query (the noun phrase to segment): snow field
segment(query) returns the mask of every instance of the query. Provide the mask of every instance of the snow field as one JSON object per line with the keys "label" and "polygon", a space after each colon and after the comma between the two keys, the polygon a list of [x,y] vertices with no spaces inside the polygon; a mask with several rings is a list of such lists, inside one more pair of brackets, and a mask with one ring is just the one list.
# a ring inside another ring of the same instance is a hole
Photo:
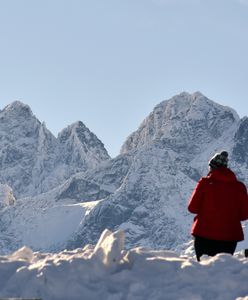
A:
{"label": "snow field", "polygon": [[186,299],[195,300],[234,300],[248,300],[248,259],[244,257],[242,253],[236,253],[234,257],[227,254],[221,254],[211,258],[204,256],[200,264],[193,256],[180,256],[173,251],[161,250],[150,250],[143,248],[134,248],[128,251],[123,250],[124,244],[124,231],[111,232],[106,229],[102,234],[96,246],[88,245],[82,249],[70,251],[65,250],[55,254],[34,252],[26,247],[20,249],[11,255],[0,257],[0,298],[12,297],[41,298],[45,300],[80,300],[84,299],[91,300],[103,299],[112,300],[143,300],[147,299],[160,300]]}

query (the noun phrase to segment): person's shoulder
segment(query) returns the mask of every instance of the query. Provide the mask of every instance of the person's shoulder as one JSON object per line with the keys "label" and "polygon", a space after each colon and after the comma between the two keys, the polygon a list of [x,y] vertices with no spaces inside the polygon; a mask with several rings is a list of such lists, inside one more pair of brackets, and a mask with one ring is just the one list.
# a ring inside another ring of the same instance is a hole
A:
{"label": "person's shoulder", "polygon": [[198,184],[204,185],[205,184],[209,181],[209,178],[207,177],[201,177],[199,181],[198,180]]}
{"label": "person's shoulder", "polygon": [[241,181],[237,180],[237,185],[241,188],[239,189],[247,190],[246,185]]}
{"label": "person's shoulder", "polygon": [[201,181],[204,182],[208,180],[210,179],[206,176],[203,177],[201,177],[199,181],[200,183]]}

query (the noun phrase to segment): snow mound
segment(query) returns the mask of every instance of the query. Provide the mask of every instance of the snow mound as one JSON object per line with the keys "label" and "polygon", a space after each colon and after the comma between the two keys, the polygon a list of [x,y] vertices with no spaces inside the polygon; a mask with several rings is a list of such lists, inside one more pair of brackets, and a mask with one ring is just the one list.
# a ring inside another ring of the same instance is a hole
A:
{"label": "snow mound", "polygon": [[96,257],[106,266],[110,268],[115,268],[120,261],[123,256],[122,250],[124,249],[124,232],[119,230],[113,233],[107,229],[105,229],[100,238],[94,250],[92,257]]}
{"label": "snow mound", "polygon": [[135,248],[124,252],[124,235],[123,231],[112,232],[105,230],[102,234],[96,246],[91,245],[71,251],[65,250],[57,254],[35,252],[25,247],[8,256],[0,256],[0,297],[35,297],[50,300],[58,300],[104,299],[113,300],[130,299],[134,300],[151,299],[155,300],[162,299],[190,299],[243,300],[248,299],[248,288],[247,284],[248,272],[248,259],[238,252],[233,256],[226,254],[220,254],[211,258],[204,256],[202,262],[198,263],[193,256],[180,256],[172,251],[162,250],[150,250],[142,248]]}

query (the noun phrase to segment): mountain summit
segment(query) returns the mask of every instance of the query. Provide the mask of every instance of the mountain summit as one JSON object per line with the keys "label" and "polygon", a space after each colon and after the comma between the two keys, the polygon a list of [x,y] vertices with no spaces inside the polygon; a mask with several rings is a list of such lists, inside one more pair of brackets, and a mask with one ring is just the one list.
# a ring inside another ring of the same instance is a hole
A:
{"label": "mountain summit", "polygon": [[4,112],[10,114],[15,114],[20,116],[26,113],[26,115],[33,115],[33,114],[29,106],[25,104],[20,101],[15,101],[5,107],[2,112]]}
{"label": "mountain summit", "polygon": [[239,140],[243,140],[246,130],[240,130],[241,119],[233,109],[218,104],[210,100],[200,93],[189,94],[184,92],[168,100],[164,101],[155,107],[152,113],[143,121],[138,130],[129,136],[123,146],[120,156],[131,155],[132,159],[128,172],[119,189],[96,206],[85,219],[82,227],[78,234],[72,239],[68,245],[73,248],[87,241],[92,243],[105,228],[126,230],[127,247],[138,246],[153,248],[159,248],[174,249],[190,238],[189,234],[192,218],[187,211],[187,202],[196,184],[200,177],[207,174],[209,158],[217,151],[225,149],[230,153],[230,165],[237,173],[241,179],[248,174],[248,166],[242,169],[238,168],[233,151],[236,146],[236,133],[239,132]]}
{"label": "mountain summit", "polygon": [[0,182],[11,186],[16,196],[33,196],[49,190],[67,179],[73,174],[95,167],[101,162],[110,158],[101,141],[81,122],[76,123],[63,130],[57,139],[46,127],[45,124],[40,122],[33,114],[29,106],[19,101],[15,101],[4,108],[0,113]]}
{"label": "mountain summit", "polygon": [[61,159],[69,165],[73,165],[75,168],[79,168],[82,171],[97,166],[100,162],[105,160],[109,158],[108,154],[102,142],[80,121],[79,121],[72,124],[60,132],[58,136],[58,140],[60,145]]}
{"label": "mountain summit", "polygon": [[[190,238],[190,229],[193,217],[187,212],[187,202],[199,178],[208,173],[208,162],[215,152],[225,150],[229,152],[230,166],[242,181],[248,184],[248,161],[246,153],[247,145],[248,117],[241,119],[233,109],[217,104],[198,92],[191,94],[184,92],[158,104],[137,130],[128,137],[122,148],[121,154],[113,159],[109,158],[101,142],[80,122],[76,122],[62,131],[57,139],[38,121],[33,120],[33,128],[29,133],[23,130],[25,123],[18,124],[6,120],[0,127],[2,148],[10,147],[9,136],[13,136],[13,143],[16,152],[7,152],[0,155],[3,166],[1,175],[5,180],[14,177],[14,181],[9,184],[14,190],[29,187],[29,194],[34,193],[33,187],[34,180],[38,177],[36,191],[49,191],[34,197],[16,200],[15,204],[0,212],[1,228],[6,228],[2,233],[2,249],[8,252],[25,244],[35,250],[54,251],[77,248],[89,243],[94,245],[105,228],[112,230],[121,229],[125,231],[127,248],[140,246],[158,249],[176,249]],[[29,175],[21,180],[25,170]],[[35,166],[35,175],[29,176]],[[16,136],[16,130],[22,134]],[[39,151],[34,152],[32,146]],[[56,187],[61,182],[60,186]]]}
{"label": "mountain summit", "polygon": [[[239,121],[239,117],[235,111],[231,108],[222,106],[210,100],[199,92],[191,94],[184,92],[168,100],[162,102],[154,108],[153,112],[142,122],[138,130],[130,135],[122,147],[121,153],[125,153],[133,150],[137,150],[144,145],[154,140],[164,140],[164,141],[177,149],[179,145],[175,144],[180,143],[188,146],[202,142],[206,142],[219,137],[223,134],[223,130]],[[184,136],[186,140],[182,140]]]}

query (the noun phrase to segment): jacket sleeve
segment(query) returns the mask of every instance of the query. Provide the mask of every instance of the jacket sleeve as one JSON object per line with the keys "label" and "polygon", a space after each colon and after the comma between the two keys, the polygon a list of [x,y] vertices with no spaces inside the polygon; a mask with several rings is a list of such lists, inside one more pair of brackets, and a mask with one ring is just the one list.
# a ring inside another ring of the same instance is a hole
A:
{"label": "jacket sleeve", "polygon": [[205,178],[201,178],[192,194],[191,198],[190,198],[188,206],[188,210],[192,213],[197,214],[200,212],[201,203],[203,199],[203,190]]}
{"label": "jacket sleeve", "polygon": [[243,221],[248,219],[248,198],[246,186],[243,184],[242,183],[243,188],[242,189],[242,194],[241,207],[240,216],[240,220]]}

